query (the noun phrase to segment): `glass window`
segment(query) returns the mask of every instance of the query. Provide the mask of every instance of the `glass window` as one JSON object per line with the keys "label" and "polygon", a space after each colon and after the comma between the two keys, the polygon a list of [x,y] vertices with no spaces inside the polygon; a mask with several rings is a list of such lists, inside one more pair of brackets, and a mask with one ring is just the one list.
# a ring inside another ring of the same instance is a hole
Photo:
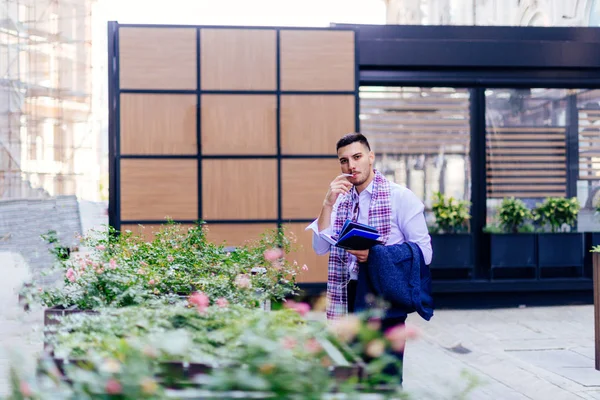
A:
{"label": "glass window", "polygon": [[[600,90],[530,88],[526,89],[486,89],[487,207],[488,223],[495,223],[498,206],[504,197],[521,198],[531,209],[548,197],[577,196],[582,207],[579,216],[578,231],[600,230],[600,222],[594,215],[594,209],[600,198]],[[577,146],[578,150],[574,154],[569,146]]]}
{"label": "glass window", "polygon": [[600,231],[600,215],[596,215],[596,209],[600,209],[600,90],[582,90],[577,95],[578,121],[578,156],[579,166],[577,188],[577,195],[582,206],[578,225],[579,231]]}
{"label": "glass window", "polygon": [[410,189],[425,202],[428,220],[433,195],[437,190],[459,199],[470,200],[470,162],[469,158],[470,140],[469,90],[452,88],[390,87],[360,87],[360,131],[368,138],[376,157],[375,167],[389,179]]}

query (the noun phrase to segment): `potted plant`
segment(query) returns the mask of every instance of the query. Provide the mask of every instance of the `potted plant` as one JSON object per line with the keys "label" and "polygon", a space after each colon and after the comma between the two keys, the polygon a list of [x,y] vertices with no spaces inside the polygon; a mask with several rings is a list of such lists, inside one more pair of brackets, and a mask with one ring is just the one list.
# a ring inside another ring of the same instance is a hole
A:
{"label": "potted plant", "polygon": [[471,268],[473,265],[472,238],[469,232],[470,208],[471,202],[464,200],[459,200],[452,197],[447,197],[440,192],[435,192],[432,208],[435,218],[435,226],[430,228],[434,256],[431,265],[432,268]]}
{"label": "potted plant", "polygon": [[522,200],[512,197],[503,199],[498,211],[498,224],[497,229],[489,228],[485,229],[490,233],[490,260],[491,268],[497,268],[508,267],[512,268],[519,267],[537,267],[536,246],[536,235],[533,233],[534,229],[531,223],[533,218],[533,214]]}
{"label": "potted plant", "polygon": [[541,267],[575,267],[582,268],[584,260],[584,234],[574,231],[580,207],[577,197],[571,198],[548,198],[542,203],[537,205],[533,212],[534,219],[542,232],[538,234],[538,265]]}

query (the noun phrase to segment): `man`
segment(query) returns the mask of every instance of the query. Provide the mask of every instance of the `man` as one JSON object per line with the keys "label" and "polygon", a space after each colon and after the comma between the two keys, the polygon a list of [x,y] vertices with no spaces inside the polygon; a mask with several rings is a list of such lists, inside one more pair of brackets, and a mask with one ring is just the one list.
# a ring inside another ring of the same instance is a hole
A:
{"label": "man", "polygon": [[[422,268],[428,269],[427,265],[431,263],[432,255],[431,241],[424,216],[424,205],[409,189],[389,181],[379,172],[374,169],[374,155],[366,137],[359,133],[351,133],[342,137],[337,143],[336,148],[342,174],[336,177],[331,183],[325,197],[319,217],[306,228],[313,231],[313,248],[316,253],[322,255],[330,251],[327,290],[327,319],[335,319],[355,311],[355,303],[364,299],[357,298],[359,269],[369,268],[369,250],[346,250],[333,246],[329,242],[322,238],[321,234],[333,235],[338,233],[346,219],[377,227],[386,246],[412,242],[420,249],[424,264]],[[405,323],[406,312],[397,310],[382,322],[383,329]],[[402,353],[397,355],[402,360]]]}

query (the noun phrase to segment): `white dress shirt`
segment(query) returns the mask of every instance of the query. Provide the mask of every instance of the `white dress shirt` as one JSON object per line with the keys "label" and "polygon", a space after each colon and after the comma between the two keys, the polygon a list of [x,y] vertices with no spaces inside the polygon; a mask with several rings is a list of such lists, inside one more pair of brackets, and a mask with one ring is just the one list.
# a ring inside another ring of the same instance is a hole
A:
{"label": "white dress shirt", "polygon": [[[424,206],[420,199],[411,191],[407,188],[390,181],[391,221],[391,232],[386,244],[391,245],[409,242],[417,244],[422,251],[425,263],[429,265],[432,259],[432,253],[431,241],[423,212]],[[333,227],[336,216],[336,211],[344,196],[340,195],[337,200],[331,215],[330,226],[321,232],[318,229],[318,219],[312,222],[305,230],[313,230],[312,247],[319,256],[329,252],[331,244],[321,237],[320,233],[333,235]],[[359,195],[359,214],[356,222],[368,225],[368,215],[373,185],[372,181]],[[353,264],[355,257],[349,253],[348,268]],[[350,279],[357,279],[357,272],[350,270]]]}

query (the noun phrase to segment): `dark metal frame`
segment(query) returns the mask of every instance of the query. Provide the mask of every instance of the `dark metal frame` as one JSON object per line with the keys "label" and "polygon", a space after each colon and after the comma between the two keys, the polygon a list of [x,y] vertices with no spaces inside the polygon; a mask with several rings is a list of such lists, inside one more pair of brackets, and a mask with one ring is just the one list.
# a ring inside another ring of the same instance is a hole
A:
{"label": "dark metal frame", "polygon": [[[109,225],[120,231],[122,224],[163,224],[164,220],[121,220],[120,183],[120,159],[197,159],[198,171],[198,220],[173,220],[180,223],[195,223],[199,221],[214,224],[237,224],[270,223],[279,227],[286,223],[308,223],[315,219],[284,219],[282,199],[282,159],[333,159],[338,158],[333,151],[330,155],[290,155],[282,154],[281,145],[281,116],[280,101],[282,95],[355,95],[355,130],[359,131],[359,66],[356,62],[355,75],[355,91],[281,91],[280,44],[280,31],[285,30],[331,30],[332,28],[307,27],[227,26],[120,24],[111,20],[108,24],[109,82],[109,173],[110,177],[109,194]],[[120,27],[151,28],[179,28],[184,27],[196,30],[197,86],[196,90],[173,90],[121,89],[119,79],[119,54],[118,41]],[[197,95],[196,125],[197,155],[120,155],[120,93],[134,93],[193,94]],[[201,32],[202,28],[219,29],[267,29],[276,31],[276,90],[271,91],[231,90],[201,90],[201,64],[200,60],[201,48]],[[201,98],[203,94],[221,94],[276,95],[277,103],[276,154],[268,155],[203,155],[201,137]],[[277,219],[203,220],[202,193],[202,164],[203,159],[277,159]],[[355,61],[359,58],[356,32],[355,34]],[[342,30],[355,31],[353,27]]]}

